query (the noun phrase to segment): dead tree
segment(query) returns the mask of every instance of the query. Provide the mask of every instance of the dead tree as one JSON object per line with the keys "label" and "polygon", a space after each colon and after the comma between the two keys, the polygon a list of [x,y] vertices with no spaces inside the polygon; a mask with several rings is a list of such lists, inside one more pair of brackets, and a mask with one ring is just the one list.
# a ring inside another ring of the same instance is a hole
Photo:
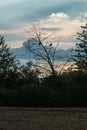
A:
{"label": "dead tree", "polygon": [[52,35],[46,33],[46,32],[41,29],[39,29],[34,25],[31,29],[32,34],[30,39],[26,42],[24,44],[25,47],[29,53],[32,53],[36,62],[37,63],[33,64],[35,66],[42,70],[44,70],[47,74],[47,72],[53,75],[56,74],[56,68],[60,67],[56,61],[58,59],[63,57],[60,56],[56,54],[59,42],[52,41],[54,40],[52,38],[53,34],[50,34]]}

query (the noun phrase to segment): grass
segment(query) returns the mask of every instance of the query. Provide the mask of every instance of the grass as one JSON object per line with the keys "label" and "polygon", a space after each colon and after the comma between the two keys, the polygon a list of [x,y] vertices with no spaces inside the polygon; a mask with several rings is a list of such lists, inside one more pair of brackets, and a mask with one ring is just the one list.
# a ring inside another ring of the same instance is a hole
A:
{"label": "grass", "polygon": [[87,130],[87,109],[85,108],[17,108],[5,107],[1,107],[0,110],[0,130]]}

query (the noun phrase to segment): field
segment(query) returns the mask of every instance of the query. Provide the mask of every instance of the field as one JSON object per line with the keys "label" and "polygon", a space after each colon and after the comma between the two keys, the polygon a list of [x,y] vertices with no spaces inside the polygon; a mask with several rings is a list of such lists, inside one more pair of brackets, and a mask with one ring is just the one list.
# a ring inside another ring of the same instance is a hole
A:
{"label": "field", "polygon": [[17,108],[1,107],[0,110],[0,130],[87,130],[87,109],[85,108]]}

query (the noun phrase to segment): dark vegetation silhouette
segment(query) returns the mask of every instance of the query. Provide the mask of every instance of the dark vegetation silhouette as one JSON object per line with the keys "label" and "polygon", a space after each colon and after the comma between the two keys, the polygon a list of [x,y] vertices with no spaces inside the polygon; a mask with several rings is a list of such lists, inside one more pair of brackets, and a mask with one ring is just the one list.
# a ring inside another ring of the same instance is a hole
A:
{"label": "dark vegetation silhouette", "polygon": [[77,36],[78,34],[77,40],[80,42],[76,43],[76,49],[73,50],[76,52],[74,56],[73,54],[72,60],[75,62],[76,66],[76,70],[77,68],[78,70],[83,72],[86,73],[87,73],[87,23],[85,26],[81,26],[82,31],[80,34],[78,31]]}
{"label": "dark vegetation silhouette", "polygon": [[[36,48],[32,48],[35,50],[30,50],[31,52],[34,51],[36,55],[40,54],[44,56],[46,57],[44,57],[46,61],[49,65],[50,69],[48,67],[46,72],[50,74],[44,76],[43,78],[41,75],[42,73],[37,68],[34,63],[30,61],[25,65],[22,66],[18,64],[18,62],[15,57],[13,53],[12,54],[9,47],[5,44],[4,39],[1,35],[0,38],[0,106],[8,106],[37,107],[87,107],[87,23],[86,25],[82,27],[82,31],[81,33],[77,33],[77,38],[79,42],[76,44],[76,48],[72,51],[75,51],[74,55],[71,56],[72,61],[74,64],[73,68],[69,68],[67,72],[67,70],[61,73],[57,73],[55,70],[55,67],[53,63],[54,63],[50,56],[50,51],[51,51],[48,47],[49,51],[44,49],[48,49],[43,45],[41,40],[38,35],[36,30],[34,30],[38,40],[39,40],[39,45],[45,53],[43,53],[38,50],[39,53],[36,53]],[[52,47],[52,43],[50,43],[49,46]],[[43,58],[42,56],[40,57]]]}

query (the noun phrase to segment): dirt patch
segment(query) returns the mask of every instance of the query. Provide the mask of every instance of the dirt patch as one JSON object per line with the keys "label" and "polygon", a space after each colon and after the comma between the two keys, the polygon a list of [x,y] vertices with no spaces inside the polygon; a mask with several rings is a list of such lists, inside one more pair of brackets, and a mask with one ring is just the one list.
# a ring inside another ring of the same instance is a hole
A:
{"label": "dirt patch", "polygon": [[4,107],[0,108],[0,130],[87,130],[87,109],[85,108],[53,108],[13,108]]}

